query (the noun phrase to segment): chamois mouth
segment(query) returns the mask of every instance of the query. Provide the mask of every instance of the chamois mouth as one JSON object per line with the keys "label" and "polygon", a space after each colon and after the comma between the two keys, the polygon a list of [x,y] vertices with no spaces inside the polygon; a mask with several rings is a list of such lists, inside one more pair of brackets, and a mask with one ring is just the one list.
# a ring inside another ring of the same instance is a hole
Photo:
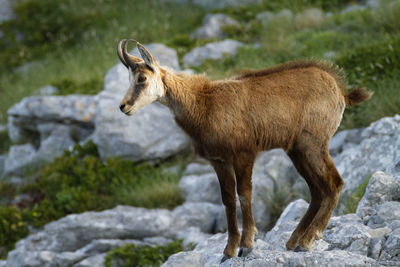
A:
{"label": "chamois mouth", "polygon": [[132,116],[135,112],[134,108],[132,108],[127,111],[123,113],[128,116]]}

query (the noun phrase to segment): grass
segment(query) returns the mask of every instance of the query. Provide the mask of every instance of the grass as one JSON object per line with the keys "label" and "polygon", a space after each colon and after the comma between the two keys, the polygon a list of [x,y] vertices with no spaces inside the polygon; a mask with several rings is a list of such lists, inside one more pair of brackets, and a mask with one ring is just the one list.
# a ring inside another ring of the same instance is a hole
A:
{"label": "grass", "polygon": [[138,266],[142,267],[147,266],[160,266],[167,260],[170,255],[177,253],[184,250],[182,243],[182,240],[177,240],[162,246],[147,246],[149,245],[140,246],[133,244],[129,244],[112,250],[108,252],[105,258],[105,267],[123,267]]}
{"label": "grass", "polygon": [[[8,197],[9,203],[15,195],[23,193],[29,195],[29,199],[15,204],[19,209],[9,205],[0,206],[0,250],[3,250],[3,254],[13,248],[14,242],[28,234],[26,226],[40,227],[49,222],[56,220],[69,214],[90,211],[98,211],[112,208],[117,205],[128,205],[149,208],[173,208],[183,202],[178,185],[184,166],[184,162],[165,163],[158,166],[151,166],[144,163],[136,164],[131,161],[114,158],[110,158],[103,163],[99,157],[96,146],[89,142],[83,147],[78,145],[71,151],[67,151],[61,156],[43,168],[37,176],[36,182],[27,185],[22,188],[16,189],[9,185],[0,182],[0,189],[3,205]],[[179,167],[174,173],[164,171],[172,164]]]}
{"label": "grass", "polygon": [[341,199],[342,204],[344,208],[343,210],[343,214],[346,214],[355,213],[357,209],[358,205],[358,204],[363,197],[365,193],[367,187],[372,175],[371,175],[365,179],[355,190],[352,194],[344,195]]}

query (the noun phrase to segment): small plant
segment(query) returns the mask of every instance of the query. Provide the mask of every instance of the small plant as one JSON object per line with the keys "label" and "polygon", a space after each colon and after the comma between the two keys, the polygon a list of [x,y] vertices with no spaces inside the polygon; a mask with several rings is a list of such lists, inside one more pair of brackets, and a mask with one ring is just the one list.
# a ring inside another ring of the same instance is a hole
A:
{"label": "small plant", "polygon": [[139,267],[154,266],[160,266],[167,260],[170,255],[177,253],[184,250],[182,243],[182,240],[177,240],[164,246],[154,246],[154,247],[146,245],[140,246],[133,244],[129,244],[115,249],[110,251],[107,255],[105,259],[105,267],[130,267],[135,266]]}
{"label": "small plant", "polygon": [[11,140],[9,138],[8,131],[0,131],[0,154],[5,153],[7,153],[11,145]]}
{"label": "small plant", "polygon": [[371,174],[370,176],[365,179],[355,190],[352,194],[348,194],[343,196],[342,201],[344,207],[343,212],[343,214],[355,213],[357,209],[358,205],[358,204],[365,194],[366,188],[372,176]]}
{"label": "small plant", "polygon": [[15,242],[24,237],[28,235],[29,231],[28,229],[28,225],[23,215],[23,213],[16,208],[12,206],[0,206],[0,258],[3,258],[7,252],[14,248]]}

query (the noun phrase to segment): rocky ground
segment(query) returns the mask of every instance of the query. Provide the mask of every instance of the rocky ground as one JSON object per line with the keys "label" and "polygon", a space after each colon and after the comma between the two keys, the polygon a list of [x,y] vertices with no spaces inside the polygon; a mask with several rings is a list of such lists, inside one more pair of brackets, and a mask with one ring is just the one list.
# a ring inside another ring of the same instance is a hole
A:
{"label": "rocky ground", "polygon": [[[358,205],[357,212],[332,218],[321,240],[316,241],[311,252],[297,253],[286,251],[283,246],[308,206],[306,201],[299,199],[289,204],[273,228],[267,232],[262,231],[273,227],[272,198],[279,188],[281,194],[297,192],[302,196],[308,190],[283,151],[275,150],[260,154],[254,167],[253,180],[253,207],[255,220],[260,233],[257,237],[254,250],[248,257],[228,260],[221,266],[363,266],[399,266],[400,256],[400,130],[400,116],[384,118],[363,129],[348,130],[337,133],[330,143],[330,150],[336,165],[345,182],[344,194],[350,194],[366,179],[371,176],[365,195]],[[179,185],[185,200],[184,204],[171,211],[162,209],[149,209],[121,206],[105,211],[74,214],[48,224],[39,231],[18,242],[15,249],[8,254],[7,261],[0,261],[0,266],[103,266],[104,257],[109,250],[127,244],[149,245],[164,244],[176,238],[183,238],[185,246],[192,242],[198,244],[194,250],[173,255],[163,266],[215,266],[219,264],[227,237],[225,213],[216,176],[211,167],[203,161],[196,160],[187,166]],[[12,182],[21,181],[25,170],[52,160],[74,144],[93,140],[98,146],[102,158],[114,156],[153,162],[190,151],[190,141],[176,125],[171,114],[165,107],[155,103],[144,108],[132,117],[127,117],[117,109],[128,85],[128,74],[123,64],[117,64],[106,74],[103,92],[93,96],[76,95],[54,96],[55,88],[45,87],[38,90],[38,95],[25,98],[10,109],[7,129],[12,141],[19,144],[11,147],[8,153],[0,156],[0,176]],[[204,20],[204,25],[192,34],[197,38],[219,40],[194,49],[185,55],[182,61],[185,67],[196,66],[204,60],[233,56],[242,43],[225,38],[222,27],[238,23],[223,14],[209,14]],[[180,66],[176,51],[161,44],[147,44],[148,48],[161,64],[179,71],[185,71]],[[256,18],[266,24],[273,16],[296,16],[299,22],[317,23],[327,14],[315,9],[294,15],[288,9],[276,14],[268,12],[260,15]],[[210,9],[226,6],[230,1],[196,1],[191,2],[203,5],[215,3],[219,5]],[[340,214],[344,207],[342,202],[335,213]],[[312,16],[314,21],[304,20],[301,16]],[[358,8],[372,7],[374,1],[368,1],[367,5]],[[243,0],[234,3],[258,2]]]}

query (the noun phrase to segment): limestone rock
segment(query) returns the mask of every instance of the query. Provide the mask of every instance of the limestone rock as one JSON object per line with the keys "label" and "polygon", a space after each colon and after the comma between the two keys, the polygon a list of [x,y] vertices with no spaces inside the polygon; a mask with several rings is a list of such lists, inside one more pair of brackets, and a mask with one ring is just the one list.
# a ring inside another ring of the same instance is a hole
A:
{"label": "limestone rock", "polygon": [[371,216],[375,213],[378,206],[386,202],[395,200],[400,201],[400,179],[396,179],[393,175],[382,173],[384,172],[376,172],[371,178],[368,185],[365,193],[358,205],[357,211],[357,215],[362,218],[364,218],[367,216]]}
{"label": "limestone rock", "polygon": [[[155,43],[150,43],[152,44],[148,44],[144,45],[149,51],[160,65],[163,66],[171,68],[177,71],[181,69],[179,65],[179,60],[177,54],[177,52],[173,49],[164,45],[165,44]],[[130,52],[132,55],[141,58],[140,54],[137,48],[136,48]]]}
{"label": "limestone rock", "polygon": [[244,45],[240,42],[229,39],[225,39],[227,40],[211,43],[209,43],[204,46],[194,48],[193,50],[183,56],[183,62],[185,66],[201,66],[202,61],[210,59],[215,60],[221,59],[225,56],[234,56],[238,48]]}
{"label": "limestone rock", "polygon": [[37,153],[33,145],[29,144],[22,145],[15,145],[11,147],[7,156],[4,162],[4,168],[3,175],[14,174],[22,174],[24,168],[31,166],[34,162],[36,154]]}
{"label": "limestone rock", "polygon": [[4,21],[6,21],[14,18],[15,15],[13,11],[13,1],[9,0],[0,0],[0,24]]}
{"label": "limestone rock", "polygon": [[237,26],[239,25],[237,21],[224,14],[208,14],[204,19],[203,26],[196,30],[191,36],[192,38],[205,39],[212,39],[214,38],[219,39],[225,37],[223,30],[224,26]]}
{"label": "limestone rock", "polygon": [[382,171],[393,174],[398,173],[400,164],[400,157],[398,153],[400,150],[400,116],[396,115],[392,117],[383,118],[373,123],[362,131],[360,135],[363,140],[357,145],[353,145],[345,149],[339,154],[333,157],[336,166],[339,172],[342,176],[345,182],[343,193],[348,192],[352,192],[369,176],[377,171]]}

